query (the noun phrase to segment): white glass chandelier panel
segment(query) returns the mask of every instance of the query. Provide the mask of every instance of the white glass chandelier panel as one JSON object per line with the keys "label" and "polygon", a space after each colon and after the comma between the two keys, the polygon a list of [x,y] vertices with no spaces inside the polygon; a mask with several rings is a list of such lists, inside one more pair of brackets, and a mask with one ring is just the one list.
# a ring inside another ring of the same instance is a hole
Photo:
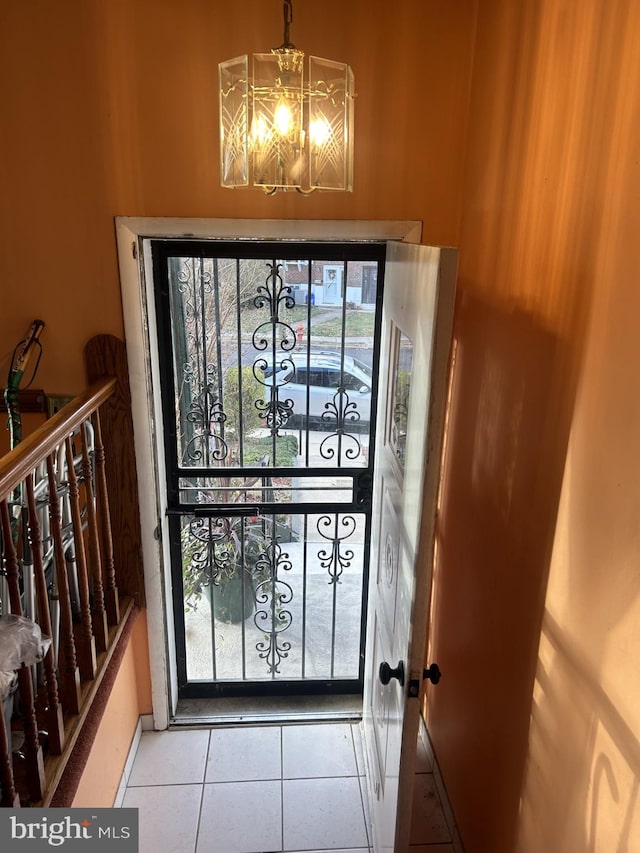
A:
{"label": "white glass chandelier panel", "polygon": [[302,62],[298,63],[298,68],[282,69],[282,55],[277,53],[253,55],[253,106],[250,129],[249,150],[253,168],[253,184],[264,187],[294,188],[302,185],[304,168],[303,93]]}
{"label": "white glass chandelier panel", "polygon": [[313,188],[352,191],[354,82],[353,73],[348,65],[317,57],[311,56],[309,60],[309,92],[308,147],[309,183]]}
{"label": "white glass chandelier panel", "polygon": [[282,53],[275,51],[268,54],[253,54],[253,79],[248,76],[249,61],[246,55],[219,64],[221,181],[223,187],[245,187],[251,184],[270,190],[294,188],[306,190],[320,189],[344,191],[352,191],[353,155],[353,117],[354,77],[348,65],[316,57],[310,57],[308,84],[303,80],[301,51]]}
{"label": "white glass chandelier panel", "polygon": [[220,122],[220,158],[221,184],[225,187],[241,187],[249,185],[248,118],[248,56],[241,56],[219,64]]}

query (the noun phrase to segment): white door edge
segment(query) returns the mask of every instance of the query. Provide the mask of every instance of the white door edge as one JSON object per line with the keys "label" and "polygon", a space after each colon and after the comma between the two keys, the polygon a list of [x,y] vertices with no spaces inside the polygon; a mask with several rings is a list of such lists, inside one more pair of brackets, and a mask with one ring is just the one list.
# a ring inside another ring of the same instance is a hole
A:
{"label": "white door edge", "polygon": [[[405,853],[409,848],[415,762],[420,714],[420,696],[429,619],[436,518],[452,333],[457,251],[432,247],[403,247],[397,244],[389,247],[383,314],[383,335],[380,365],[387,378],[381,379],[376,440],[375,485],[372,537],[364,721],[368,789],[375,853]],[[413,377],[404,431],[397,429],[398,396],[394,387],[405,370]],[[405,668],[404,686],[393,680],[381,687],[378,668],[382,659],[394,668],[401,661]],[[393,434],[405,436],[403,457],[399,457]],[[400,355],[408,349],[413,355],[408,364]]]}

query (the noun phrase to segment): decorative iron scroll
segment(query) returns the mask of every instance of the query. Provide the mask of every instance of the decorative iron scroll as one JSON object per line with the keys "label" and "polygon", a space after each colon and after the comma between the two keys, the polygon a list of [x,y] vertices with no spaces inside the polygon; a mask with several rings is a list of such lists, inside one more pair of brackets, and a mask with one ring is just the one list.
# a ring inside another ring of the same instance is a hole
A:
{"label": "decorative iron scroll", "polygon": [[281,661],[287,657],[292,643],[280,640],[280,635],[291,626],[293,619],[291,612],[284,605],[290,604],[293,598],[293,591],[291,586],[281,578],[280,571],[291,571],[292,564],[288,554],[283,552],[277,540],[272,537],[265,541],[265,550],[257,559],[254,570],[254,576],[266,578],[257,583],[255,590],[256,612],[254,616],[254,622],[257,628],[264,632],[264,639],[256,644],[259,657],[267,662],[269,672],[273,675],[280,672]]}
{"label": "decorative iron scroll", "polygon": [[200,587],[222,587],[240,570],[245,571],[250,579],[256,610],[252,619],[263,637],[255,646],[259,658],[266,661],[269,674],[280,673],[280,665],[291,649],[291,642],[281,640],[281,634],[291,626],[293,619],[292,613],[286,607],[293,599],[293,590],[290,584],[283,580],[281,573],[292,570],[291,558],[282,549],[276,538],[267,534],[261,522],[258,534],[255,525],[249,525],[243,517],[192,517],[183,531],[182,551],[185,562],[184,579],[186,595],[200,598]]}
{"label": "decorative iron scroll", "polygon": [[224,573],[228,573],[233,568],[232,537],[231,519],[224,517],[210,517],[206,518],[196,517],[189,520],[188,535],[185,549],[189,559],[189,569],[191,574],[197,574],[199,584],[203,586],[215,585],[219,586]]}
{"label": "decorative iron scroll", "polygon": [[[355,553],[351,548],[344,549],[344,542],[352,536],[356,529],[356,521],[351,515],[344,515],[340,517],[336,514],[335,516],[323,515],[317,521],[317,531],[323,538],[331,543],[331,550],[323,549],[318,552],[320,566],[328,571],[330,585],[340,583],[340,578],[344,571],[350,567]],[[344,529],[340,536],[340,526]]]}
{"label": "decorative iron scroll", "polygon": [[[207,331],[209,323],[206,305],[213,301],[214,310],[218,311],[217,290],[217,278],[201,259],[186,259],[177,274],[178,290],[184,297],[185,360],[182,366],[182,373],[185,387],[192,389],[186,415],[186,421],[194,426],[194,434],[187,441],[183,451],[183,462],[210,464],[211,460],[219,462],[227,458],[229,450],[224,437],[224,425],[227,419],[221,398],[220,367],[209,361],[207,349]],[[196,271],[196,261],[200,267]]]}
{"label": "decorative iron scroll", "polygon": [[[285,426],[293,414],[293,400],[289,399],[280,400],[279,395],[279,387],[275,383],[275,371],[273,377],[273,383],[269,389],[269,400],[257,400],[255,404],[261,418],[263,418],[267,426],[271,428],[272,433]],[[266,360],[260,359],[254,363],[254,374],[262,384],[266,384],[262,378],[261,380],[256,372],[256,368],[261,371],[266,365]],[[285,367],[284,360],[280,366]]]}
{"label": "decorative iron scroll", "polygon": [[[278,429],[285,426],[293,414],[293,400],[280,398],[280,388],[287,384],[295,374],[295,368],[292,360],[286,355],[294,349],[296,344],[296,336],[292,327],[282,319],[282,311],[295,308],[295,300],[290,286],[284,285],[280,270],[281,265],[275,260],[267,265],[270,271],[267,276],[264,285],[259,285],[253,301],[256,308],[269,310],[270,319],[258,325],[252,336],[253,347],[259,352],[271,351],[270,361],[266,356],[257,357],[253,364],[253,373],[258,382],[268,389],[268,399],[256,400],[255,404],[260,416],[271,429],[272,433],[277,433]],[[289,376],[277,383],[277,371],[285,372],[290,369]],[[270,375],[265,377],[266,370],[270,370]],[[285,354],[280,358],[279,353]]]}
{"label": "decorative iron scroll", "polygon": [[[184,458],[195,463],[211,460],[222,461],[228,456],[228,446],[222,435],[215,430],[214,425],[223,425],[226,421],[227,417],[223,409],[222,403],[217,399],[214,382],[208,382],[199,393],[195,394],[191,402],[187,416],[187,420],[194,425],[197,431],[195,435],[190,438],[185,447]],[[189,382],[187,369],[190,365],[184,365],[185,382]]]}
{"label": "decorative iron scroll", "polygon": [[[347,392],[344,387],[339,387],[331,402],[324,405],[326,410],[322,415],[322,421],[329,424],[335,421],[335,430],[323,440],[320,446],[320,453],[323,458],[329,460],[339,455],[341,448],[347,460],[357,459],[361,452],[361,446],[356,436],[345,431],[345,423],[353,424],[361,421],[356,402],[351,401]],[[347,446],[342,445],[346,440]]]}

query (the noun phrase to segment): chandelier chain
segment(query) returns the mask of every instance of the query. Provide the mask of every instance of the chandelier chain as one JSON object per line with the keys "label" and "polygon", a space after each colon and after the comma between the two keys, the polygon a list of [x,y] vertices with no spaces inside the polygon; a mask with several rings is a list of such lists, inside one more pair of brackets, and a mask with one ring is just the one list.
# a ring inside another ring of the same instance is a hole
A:
{"label": "chandelier chain", "polygon": [[280,49],[294,49],[295,47],[290,41],[290,26],[293,20],[293,13],[292,0],[284,0],[283,7],[283,18],[284,22],[283,43]]}

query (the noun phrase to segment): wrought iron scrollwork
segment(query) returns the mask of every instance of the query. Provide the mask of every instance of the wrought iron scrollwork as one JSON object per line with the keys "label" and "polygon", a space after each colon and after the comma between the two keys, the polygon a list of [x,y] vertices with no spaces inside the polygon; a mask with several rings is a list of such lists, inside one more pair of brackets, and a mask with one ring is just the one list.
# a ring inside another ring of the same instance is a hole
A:
{"label": "wrought iron scrollwork", "polygon": [[228,572],[232,569],[233,556],[231,547],[232,526],[229,518],[221,517],[196,517],[189,520],[187,531],[187,540],[185,550],[189,557],[189,568],[190,574],[197,574],[198,583],[204,586],[214,585],[219,586],[223,574]]}
{"label": "wrought iron scrollwork", "polygon": [[325,404],[325,411],[322,415],[322,421],[331,426],[335,425],[331,434],[327,435],[320,445],[320,453],[323,458],[329,460],[334,459],[339,452],[335,445],[341,447],[346,459],[351,460],[357,459],[361,452],[361,446],[356,436],[346,431],[345,425],[354,424],[360,421],[360,414],[356,403],[349,398],[349,394],[344,387],[339,387],[334,396],[332,402]]}
{"label": "wrought iron scrollwork", "polygon": [[[275,260],[267,265],[270,271],[263,285],[258,286],[254,303],[257,308],[269,307],[272,323],[278,323],[287,328],[292,338],[286,338],[286,346],[284,339],[282,348],[290,350],[295,346],[295,335],[292,328],[280,320],[279,313],[282,306],[288,309],[295,307],[295,300],[290,286],[284,284],[280,272],[281,265]],[[254,344],[257,349],[263,349],[267,346],[256,346],[255,337],[259,329],[266,324],[261,324],[254,334]]]}
{"label": "wrought iron scrollwork", "polygon": [[210,266],[211,262],[201,259],[185,259],[176,274],[177,290],[183,297],[184,338],[180,352],[184,359],[182,366],[182,381],[189,392],[181,403],[186,409],[183,415],[185,422],[194,426],[186,432],[182,456],[183,463],[208,464],[226,459],[228,454],[228,446],[225,440],[224,427],[227,417],[223,409],[219,352],[216,364],[209,360],[208,306],[212,296],[217,318],[218,292],[217,278]]}
{"label": "wrought iron scrollwork", "polygon": [[254,625],[264,633],[264,639],[256,644],[256,649],[260,658],[266,661],[269,672],[273,675],[280,672],[280,665],[283,659],[287,658],[292,644],[279,636],[291,626],[293,619],[292,612],[285,607],[293,600],[293,588],[281,578],[280,572],[291,570],[292,564],[288,554],[283,551],[276,539],[272,537],[265,544],[265,549],[256,562],[253,576],[265,578],[257,583],[255,590],[256,612],[254,616]]}
{"label": "wrought iron scrollwork", "polygon": [[269,272],[263,285],[257,286],[257,294],[253,300],[256,308],[261,309],[268,308],[269,320],[259,324],[252,334],[252,341],[255,351],[266,353],[271,350],[270,360],[264,355],[255,359],[252,369],[254,377],[267,391],[264,400],[256,400],[255,404],[260,416],[273,432],[286,425],[293,414],[293,400],[280,397],[280,389],[288,383],[295,374],[295,368],[291,359],[285,355],[295,349],[296,337],[294,330],[283,318],[283,311],[294,308],[295,302],[291,288],[283,283],[279,265],[275,260],[268,265]]}
{"label": "wrought iron scrollwork", "polygon": [[201,392],[193,396],[186,418],[198,431],[190,438],[185,447],[184,456],[188,461],[197,463],[211,459],[218,461],[224,460],[228,454],[228,446],[222,434],[215,429],[215,425],[221,428],[227,418],[222,405],[217,396],[214,382],[208,382]]}
{"label": "wrought iron scrollwork", "polygon": [[[184,258],[182,267],[177,274],[178,289],[183,293],[187,293],[192,284],[195,280],[196,273],[194,263],[197,260],[200,265],[202,265],[202,259]],[[210,271],[201,266],[201,270],[198,276],[198,283],[205,287],[206,292],[211,292],[211,286],[212,276]]]}
{"label": "wrought iron scrollwork", "polygon": [[323,549],[318,552],[320,566],[328,571],[330,585],[340,583],[340,578],[344,571],[350,567],[354,556],[354,551],[350,548],[344,548],[344,542],[352,536],[356,529],[356,521],[353,516],[348,515],[338,516],[322,515],[317,522],[317,531],[323,538],[331,543],[331,549]]}
{"label": "wrought iron scrollwork", "polygon": [[259,383],[268,388],[269,400],[256,400],[255,405],[261,417],[272,430],[285,426],[293,414],[294,403],[292,399],[280,399],[279,392],[280,388],[288,382],[295,369],[293,362],[287,358],[282,359],[277,366],[279,370],[289,374],[283,382],[277,383],[277,372],[274,368],[271,372],[270,382],[265,381],[264,371],[270,366],[265,358],[258,358],[253,365],[253,373]]}

